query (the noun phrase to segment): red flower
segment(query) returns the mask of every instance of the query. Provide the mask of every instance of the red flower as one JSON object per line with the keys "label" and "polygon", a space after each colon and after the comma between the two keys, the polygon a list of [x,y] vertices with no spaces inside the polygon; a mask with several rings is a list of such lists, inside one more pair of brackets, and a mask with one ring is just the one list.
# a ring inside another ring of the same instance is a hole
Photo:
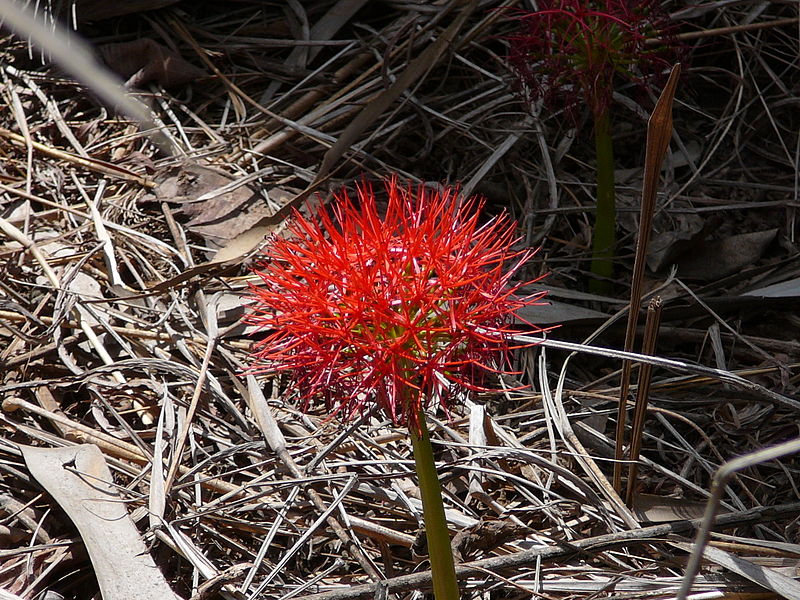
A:
{"label": "red flower", "polygon": [[385,182],[389,206],[381,220],[371,186],[365,183],[357,187],[357,205],[343,192],[335,197],[331,214],[320,208],[309,220],[295,212],[287,238],[274,238],[256,271],[263,283],[250,288],[255,301],[250,321],[269,334],[254,345],[252,373],[289,371],[306,408],[314,398],[323,397],[330,410],[352,416],[374,401],[394,423],[403,423],[419,431],[419,410],[436,399],[444,406],[459,387],[482,389],[481,375],[488,371],[507,372],[514,311],[539,299],[541,295],[515,297],[521,284],[509,285],[511,276],[534,254],[531,250],[513,251],[514,225],[503,215],[481,225],[478,220],[482,203],[472,199],[463,201],[451,187],[435,193],[423,188],[401,187],[394,176]]}
{"label": "red flower", "polygon": [[[654,77],[668,73],[674,59],[683,53],[674,42],[673,25],[656,0],[608,0],[601,2],[586,0],[539,0],[537,12],[519,12],[520,32],[510,37],[509,62],[518,77],[523,92],[531,102],[542,98],[549,106],[561,106],[569,110],[582,98],[596,115],[607,109],[611,102],[615,81],[620,79],[644,85]],[[651,37],[663,42],[653,45]]]}

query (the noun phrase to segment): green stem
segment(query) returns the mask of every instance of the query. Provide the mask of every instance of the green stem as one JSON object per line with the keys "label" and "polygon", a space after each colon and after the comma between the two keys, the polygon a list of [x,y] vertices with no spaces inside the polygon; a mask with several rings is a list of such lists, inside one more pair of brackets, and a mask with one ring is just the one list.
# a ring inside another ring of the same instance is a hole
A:
{"label": "green stem", "polygon": [[433,453],[424,413],[420,410],[419,419],[421,432],[410,431],[417,473],[423,504],[423,511],[435,600],[459,600],[459,590],[456,578],[451,544],[443,504],[441,486],[436,469]]}
{"label": "green stem", "polygon": [[603,279],[591,279],[590,284],[590,292],[608,294],[611,290],[611,280],[614,270],[613,261],[616,243],[616,223],[613,144],[611,135],[608,109],[597,112],[594,116],[595,126],[595,142],[597,166],[596,174],[597,194],[596,216],[593,240],[591,272]]}

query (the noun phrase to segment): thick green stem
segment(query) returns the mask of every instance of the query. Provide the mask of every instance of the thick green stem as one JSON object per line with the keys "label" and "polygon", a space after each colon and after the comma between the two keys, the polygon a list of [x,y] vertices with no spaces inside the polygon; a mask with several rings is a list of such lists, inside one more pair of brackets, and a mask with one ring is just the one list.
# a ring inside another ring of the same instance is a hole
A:
{"label": "thick green stem", "polygon": [[459,600],[459,590],[456,578],[451,544],[443,504],[441,486],[435,466],[433,452],[424,414],[420,410],[419,419],[421,432],[417,433],[412,427],[410,431],[418,479],[422,498],[425,527],[435,600]]}
{"label": "thick green stem", "polygon": [[614,169],[614,159],[609,114],[608,109],[597,112],[594,116],[596,158],[597,162],[596,179],[597,186],[596,191],[597,195],[596,216],[593,240],[591,272],[603,279],[591,279],[590,290],[595,293],[608,294],[611,290],[611,280],[614,271],[613,260],[615,254],[616,238],[616,224]]}

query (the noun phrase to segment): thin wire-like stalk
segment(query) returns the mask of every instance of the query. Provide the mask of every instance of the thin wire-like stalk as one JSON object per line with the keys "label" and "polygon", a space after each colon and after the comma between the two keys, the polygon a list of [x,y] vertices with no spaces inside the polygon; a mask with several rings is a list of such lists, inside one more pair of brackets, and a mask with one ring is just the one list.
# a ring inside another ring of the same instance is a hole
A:
{"label": "thin wire-like stalk", "polygon": [[[631,430],[629,456],[629,463],[627,487],[625,498],[626,505],[630,507],[633,505],[633,498],[638,470],[638,462],[641,449],[644,424],[648,405],[652,371],[652,365],[644,362],[640,367],[637,393]],[[650,355],[655,353],[661,314],[663,304],[659,295],[649,301],[642,353]]]}
{"label": "thin wire-like stalk", "polygon": [[459,592],[448,528],[443,505],[441,487],[435,465],[432,447],[424,413],[420,410],[419,417],[420,432],[416,432],[412,426],[410,430],[416,468],[423,505],[423,512],[435,600],[459,600]]}
{"label": "thin wire-like stalk", "polygon": [[718,508],[728,482],[737,472],[755,465],[800,452],[800,437],[780,444],[755,451],[733,459],[723,464],[716,472],[712,480],[711,495],[707,503],[702,522],[697,534],[681,585],[676,595],[676,600],[686,600],[699,569],[705,547],[709,539]]}

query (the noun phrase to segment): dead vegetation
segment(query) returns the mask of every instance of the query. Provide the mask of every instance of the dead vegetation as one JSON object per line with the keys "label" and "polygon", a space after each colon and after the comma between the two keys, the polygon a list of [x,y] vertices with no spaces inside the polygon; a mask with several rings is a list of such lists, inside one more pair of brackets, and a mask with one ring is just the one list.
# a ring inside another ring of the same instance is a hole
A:
{"label": "dead vegetation", "polygon": [[[615,298],[586,294],[593,193],[590,137],[557,115],[527,111],[511,87],[503,38],[515,25],[497,1],[440,3],[329,1],[267,5],[247,0],[229,4],[187,2],[96,22],[88,2],[79,27],[107,63],[151,109],[168,149],[158,149],[147,132],[106,108],[59,66],[42,65],[34,43],[4,34],[2,45],[0,324],[3,410],[0,420],[0,597],[92,598],[101,586],[105,597],[142,597],[155,561],[172,593],[185,598],[418,598],[429,586],[410,448],[405,435],[371,413],[348,425],[298,411],[279,379],[244,379],[251,339],[241,321],[253,251],[281,226],[291,207],[329,197],[331,189],[388,173],[423,182],[460,182],[464,193],[485,195],[488,211],[509,210],[520,222],[521,244],[543,247],[529,269],[544,274],[553,306],[526,316],[539,325],[561,324],[546,344],[519,356],[520,378],[530,389],[477,397],[438,419],[435,435],[464,598],[675,598],[693,538],[716,470],[731,458],[797,438],[800,268],[797,247],[800,65],[797,4],[777,2],[672,5],[691,55],[675,96],[674,132],[660,182],[644,292],[664,300],[633,504],[628,508],[610,491],[620,358],[606,349],[621,348],[639,214],[647,116],[653,102],[619,89],[615,118],[620,245]],[[798,463],[791,455],[749,466],[729,480],[704,566],[692,591],[708,598],[765,592],[797,599]]]}

